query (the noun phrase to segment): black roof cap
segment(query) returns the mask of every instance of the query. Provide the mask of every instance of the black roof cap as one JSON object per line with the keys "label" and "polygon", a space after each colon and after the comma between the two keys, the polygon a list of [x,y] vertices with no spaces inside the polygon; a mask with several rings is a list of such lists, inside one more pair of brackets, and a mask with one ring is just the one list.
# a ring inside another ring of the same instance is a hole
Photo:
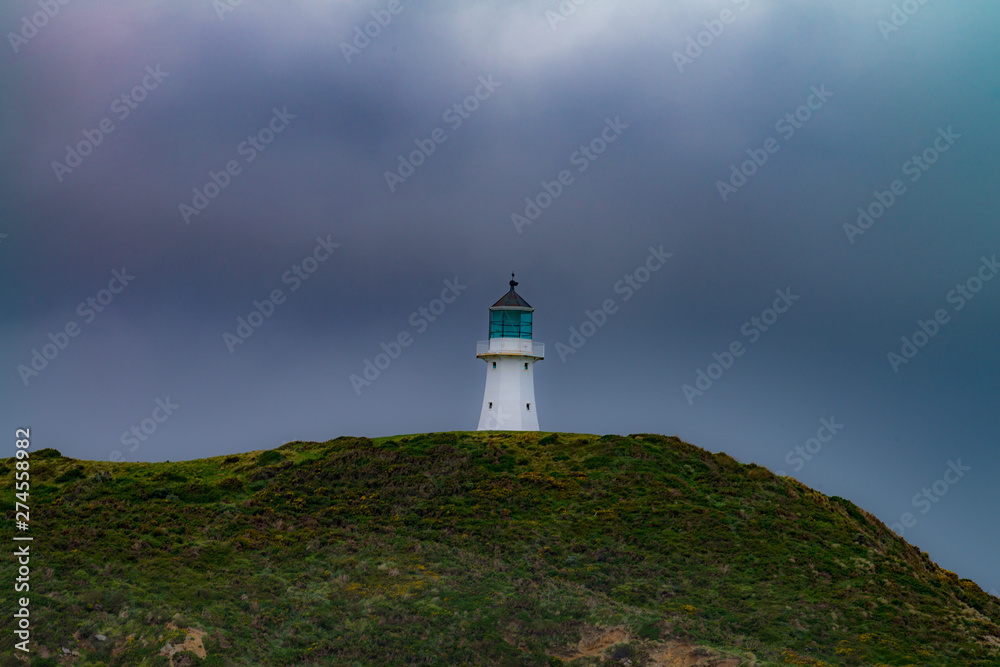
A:
{"label": "black roof cap", "polygon": [[519,284],[514,279],[514,273],[512,273],[512,278],[509,282],[510,288],[509,292],[499,299],[490,309],[507,308],[518,308],[533,309],[521,296],[516,293],[514,287]]}

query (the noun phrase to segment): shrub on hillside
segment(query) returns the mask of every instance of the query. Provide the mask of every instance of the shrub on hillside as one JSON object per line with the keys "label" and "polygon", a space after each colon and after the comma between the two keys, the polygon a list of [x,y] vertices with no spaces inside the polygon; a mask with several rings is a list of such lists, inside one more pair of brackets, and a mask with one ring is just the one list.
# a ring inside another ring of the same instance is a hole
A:
{"label": "shrub on hillside", "polygon": [[284,456],[279,452],[272,450],[268,450],[259,455],[256,462],[260,465],[267,465],[279,462],[284,460]]}
{"label": "shrub on hillside", "polygon": [[219,482],[219,487],[226,491],[238,491],[244,487],[244,482],[240,479],[236,477],[229,477]]}
{"label": "shrub on hillside", "polygon": [[54,480],[59,483],[66,483],[85,477],[82,466],[77,466],[68,470]]}
{"label": "shrub on hillside", "polygon": [[64,456],[57,449],[51,448],[44,448],[33,453],[32,456],[37,459],[52,459],[61,458]]}

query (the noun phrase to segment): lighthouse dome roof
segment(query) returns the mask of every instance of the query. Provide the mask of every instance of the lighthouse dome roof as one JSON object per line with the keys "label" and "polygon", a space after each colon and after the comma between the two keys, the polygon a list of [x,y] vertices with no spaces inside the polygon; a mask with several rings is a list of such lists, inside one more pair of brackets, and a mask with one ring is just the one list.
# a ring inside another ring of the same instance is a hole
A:
{"label": "lighthouse dome roof", "polygon": [[490,309],[524,309],[533,310],[531,306],[517,293],[514,288],[519,283],[514,280],[514,275],[512,272],[512,278],[509,282],[510,287],[509,291],[494,304]]}

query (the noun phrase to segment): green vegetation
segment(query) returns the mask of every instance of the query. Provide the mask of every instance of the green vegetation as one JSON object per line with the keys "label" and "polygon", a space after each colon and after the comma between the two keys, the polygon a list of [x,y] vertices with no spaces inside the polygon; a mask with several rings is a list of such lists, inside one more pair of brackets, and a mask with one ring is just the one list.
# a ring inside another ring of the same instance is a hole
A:
{"label": "green vegetation", "polygon": [[[292,442],[271,451],[170,463],[117,463],[74,460],[44,449],[31,456],[31,563],[32,665],[157,665],[672,665],[681,653],[718,657],[717,665],[1000,665],[1000,602],[971,582],[941,568],[870,515],[842,498],[825,496],[790,479],[668,437],[491,432],[453,432],[375,439],[345,437],[323,443]],[[0,461],[0,495],[10,526],[14,519],[13,460]],[[12,614],[3,615],[0,665],[27,664],[14,659]],[[16,559],[4,558],[2,580],[14,581]],[[64,646],[79,656],[61,656]]]}

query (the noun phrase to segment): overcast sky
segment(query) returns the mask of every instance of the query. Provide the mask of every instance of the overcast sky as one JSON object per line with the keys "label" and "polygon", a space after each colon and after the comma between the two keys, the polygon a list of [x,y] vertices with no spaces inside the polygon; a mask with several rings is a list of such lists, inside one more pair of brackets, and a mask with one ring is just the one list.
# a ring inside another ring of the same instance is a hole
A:
{"label": "overcast sky", "polygon": [[534,369],[541,429],[602,434],[662,433],[769,467],[868,509],[950,570],[998,590],[998,372],[1000,213],[1000,49],[995,38],[1000,6],[990,2],[623,1],[411,2],[93,0],[67,3],[14,0],[0,9],[5,42],[0,52],[0,421],[12,452],[15,427],[31,426],[34,445],[93,460],[173,461],[275,447],[287,441],[475,429],[486,376],[474,344],[488,337],[488,312],[515,270],[519,293],[535,308],[535,340],[546,344],[546,359]]}

